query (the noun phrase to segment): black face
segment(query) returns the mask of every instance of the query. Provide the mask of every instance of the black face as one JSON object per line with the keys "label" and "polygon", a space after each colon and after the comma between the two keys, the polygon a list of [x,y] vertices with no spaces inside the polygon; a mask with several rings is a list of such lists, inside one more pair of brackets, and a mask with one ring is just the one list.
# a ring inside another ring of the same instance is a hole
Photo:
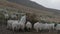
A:
{"label": "black face", "polygon": [[55,23],[54,27],[56,27],[58,25]]}

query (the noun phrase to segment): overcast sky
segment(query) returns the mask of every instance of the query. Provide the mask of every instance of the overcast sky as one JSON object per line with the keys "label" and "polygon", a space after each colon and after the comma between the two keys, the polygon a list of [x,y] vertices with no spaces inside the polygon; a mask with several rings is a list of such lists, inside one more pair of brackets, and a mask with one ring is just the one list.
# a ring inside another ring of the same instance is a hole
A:
{"label": "overcast sky", "polygon": [[31,0],[33,1],[46,7],[50,8],[59,9],[60,11],[60,0]]}

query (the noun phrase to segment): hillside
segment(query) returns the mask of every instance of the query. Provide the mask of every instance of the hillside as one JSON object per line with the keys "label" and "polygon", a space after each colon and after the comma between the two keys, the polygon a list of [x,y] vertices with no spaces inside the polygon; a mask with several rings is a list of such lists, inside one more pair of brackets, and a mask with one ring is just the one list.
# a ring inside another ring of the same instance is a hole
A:
{"label": "hillside", "polygon": [[[54,12],[45,10],[39,9],[41,10],[27,6],[20,4],[15,3],[7,1],[3,1],[1,0],[0,3],[0,7],[1,9],[5,9],[5,7],[7,11],[8,9],[9,13],[12,12],[16,12],[20,11],[20,12],[33,13],[37,15],[37,17],[33,17],[39,20],[39,22],[41,18],[42,19],[46,21],[53,22],[60,22],[60,14],[57,12],[56,12],[52,11]],[[30,14],[32,15],[34,14]],[[22,1],[21,0],[21,2],[22,2]],[[50,10],[50,9],[49,8],[49,10]]]}
{"label": "hillside", "polygon": [[59,12],[56,14],[60,13],[60,10],[53,9],[47,8],[43,6],[38,4],[35,2],[33,2],[29,0],[9,0],[7,1],[12,2],[22,5],[29,7],[34,8],[41,10],[53,12]]}
{"label": "hillside", "polygon": [[19,4],[29,7],[36,8],[44,9],[44,7],[40,5],[39,5],[36,3],[29,0],[8,0],[9,2],[13,2]]}

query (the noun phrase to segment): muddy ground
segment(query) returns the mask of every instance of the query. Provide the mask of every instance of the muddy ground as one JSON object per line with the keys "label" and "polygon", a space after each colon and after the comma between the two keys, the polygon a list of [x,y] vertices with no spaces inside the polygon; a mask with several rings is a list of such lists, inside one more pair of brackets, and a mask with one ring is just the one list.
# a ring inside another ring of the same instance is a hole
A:
{"label": "muddy ground", "polygon": [[0,25],[0,34],[60,34],[60,32],[53,31],[51,32],[14,32],[10,30],[8,30],[6,29],[6,25]]}

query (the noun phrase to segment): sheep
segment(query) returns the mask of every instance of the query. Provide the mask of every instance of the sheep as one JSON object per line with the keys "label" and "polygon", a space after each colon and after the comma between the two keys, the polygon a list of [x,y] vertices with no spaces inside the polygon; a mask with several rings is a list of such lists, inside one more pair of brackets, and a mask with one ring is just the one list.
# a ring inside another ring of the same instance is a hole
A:
{"label": "sheep", "polygon": [[16,15],[11,15],[9,16],[13,19],[16,18]]}
{"label": "sheep", "polygon": [[40,23],[38,22],[37,21],[34,25],[34,29],[38,32]]}
{"label": "sheep", "polygon": [[56,24],[52,23],[54,24],[48,24],[50,25],[50,29],[53,30],[54,30],[54,25]]}
{"label": "sheep", "polygon": [[8,20],[7,23],[7,29],[11,29],[12,27],[13,20]]}
{"label": "sheep", "polygon": [[26,21],[26,15],[24,15],[23,17],[22,15],[20,22],[25,23]]}
{"label": "sheep", "polygon": [[16,31],[20,29],[21,27],[23,29],[25,25],[24,24],[20,22],[19,24],[19,22],[15,20],[16,21],[14,21],[10,24],[13,24],[9,26],[11,27],[13,31],[16,30]]}
{"label": "sheep", "polygon": [[45,23],[47,24],[43,24],[43,28],[41,29],[49,29],[49,24]]}
{"label": "sheep", "polygon": [[26,16],[22,16],[21,19],[22,20],[9,20],[8,19],[7,28],[11,28],[14,32],[14,30],[19,30],[20,29],[24,30],[25,26],[26,18]]}
{"label": "sheep", "polygon": [[54,30],[54,25],[56,24],[52,23],[54,24],[48,24],[49,26],[49,33],[50,31],[50,30]]}
{"label": "sheep", "polygon": [[44,25],[45,24],[41,23],[39,25],[39,30],[43,30]]}
{"label": "sheep", "polygon": [[29,21],[26,23],[26,27],[28,31],[32,29],[32,25]]}
{"label": "sheep", "polygon": [[57,31],[60,30],[60,24],[57,24],[55,28]]}
{"label": "sheep", "polygon": [[25,25],[25,24],[21,22],[20,24],[19,22],[20,28],[23,32],[24,31]]}
{"label": "sheep", "polygon": [[60,24],[56,24],[55,28],[56,32],[58,32],[59,34],[60,30]]}
{"label": "sheep", "polygon": [[20,29],[24,30],[25,26],[26,18],[25,16],[22,16],[21,20],[17,22],[17,21],[12,23],[12,26],[13,32],[15,28],[19,30]]}
{"label": "sheep", "polygon": [[12,29],[12,23],[15,22],[19,22],[16,20],[8,20],[7,23],[7,29]]}
{"label": "sheep", "polygon": [[14,31],[15,30],[19,30],[20,26],[19,27],[20,23],[19,25],[18,21],[14,21],[12,24],[12,30]]}
{"label": "sheep", "polygon": [[54,29],[54,24],[46,24],[48,23],[42,25],[42,27],[43,30],[49,30],[49,33],[51,29]]}
{"label": "sheep", "polygon": [[9,15],[8,14],[4,14],[5,18],[8,19],[9,17]]}
{"label": "sheep", "polygon": [[19,23],[20,25],[20,29],[22,29],[24,31],[26,20],[26,15],[22,16],[22,17]]}

